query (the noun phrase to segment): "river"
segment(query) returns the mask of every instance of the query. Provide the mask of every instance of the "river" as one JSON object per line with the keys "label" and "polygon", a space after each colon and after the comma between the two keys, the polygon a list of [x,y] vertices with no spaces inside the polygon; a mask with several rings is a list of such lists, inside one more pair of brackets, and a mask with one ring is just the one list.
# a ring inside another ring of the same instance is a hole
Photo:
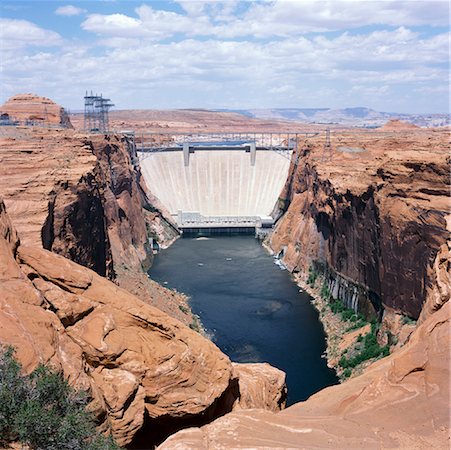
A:
{"label": "river", "polygon": [[325,335],[316,310],[311,304],[309,295],[299,289],[286,270],[281,270],[255,238],[249,235],[224,236],[215,235],[210,237],[200,237],[187,236],[178,240],[168,249],[162,251],[156,256],[149,274],[155,280],[190,296],[190,304],[193,312],[199,316],[209,336],[221,350],[235,362],[266,362],[286,372],[288,391],[287,405],[303,400],[324,387],[337,383],[335,372],[327,367],[325,359],[321,357],[325,349]]}

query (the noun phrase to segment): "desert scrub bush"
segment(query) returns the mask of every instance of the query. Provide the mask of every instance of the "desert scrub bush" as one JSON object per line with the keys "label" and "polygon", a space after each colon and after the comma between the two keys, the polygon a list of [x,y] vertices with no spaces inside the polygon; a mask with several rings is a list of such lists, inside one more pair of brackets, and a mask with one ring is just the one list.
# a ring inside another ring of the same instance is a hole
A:
{"label": "desert scrub bush", "polygon": [[188,314],[189,313],[189,309],[185,306],[183,305],[179,305],[179,307],[180,311],[184,313],[184,314]]}
{"label": "desert scrub bush", "polygon": [[200,328],[198,323],[197,321],[193,319],[193,321],[189,324],[189,328],[194,331],[199,332],[200,332]]}
{"label": "desert scrub bush", "polygon": [[52,372],[48,367],[40,365],[29,375],[21,375],[21,367],[14,357],[14,351],[12,347],[0,348],[0,443],[4,445],[17,441],[27,445],[33,450],[115,450],[119,449],[110,436],[106,437],[97,433],[93,419],[86,409],[88,399],[86,393],[74,390],[60,374]]}
{"label": "desert scrub bush", "polygon": [[349,367],[345,369],[344,370],[342,374],[343,378],[349,378],[351,376],[352,372],[352,371]]}
{"label": "desert scrub bush", "polygon": [[330,293],[329,289],[327,285],[326,281],[324,281],[321,288],[320,295],[323,300],[329,300],[331,296]]}
{"label": "desert scrub bush", "polygon": [[343,368],[353,368],[365,361],[371,359],[388,356],[389,352],[389,345],[381,347],[377,341],[377,324],[372,323],[371,331],[358,340],[360,345],[358,351],[355,355],[348,358],[343,354],[338,364]]}
{"label": "desert scrub bush", "polygon": [[352,309],[348,308],[338,299],[333,298],[329,296],[329,306],[332,312],[340,315],[341,320],[344,321],[351,322],[352,324],[346,331],[351,331],[358,328],[362,327],[368,323],[365,318],[361,313],[357,313]]}
{"label": "desert scrub bush", "polygon": [[308,273],[307,284],[311,286],[314,286],[315,283],[317,278],[318,278],[318,274],[313,267],[314,266],[310,266],[309,269]]}
{"label": "desert scrub bush", "polygon": [[416,325],[416,320],[411,318],[408,316],[403,316],[401,320],[402,324],[407,325]]}

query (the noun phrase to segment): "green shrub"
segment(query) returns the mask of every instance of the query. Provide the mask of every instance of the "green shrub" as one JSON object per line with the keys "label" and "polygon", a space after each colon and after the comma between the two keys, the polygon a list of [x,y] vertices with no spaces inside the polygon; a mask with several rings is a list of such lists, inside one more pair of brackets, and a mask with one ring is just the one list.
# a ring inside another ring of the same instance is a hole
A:
{"label": "green shrub", "polygon": [[87,397],[85,393],[74,390],[61,375],[53,372],[47,367],[41,365],[29,375],[20,375],[21,366],[14,358],[14,350],[10,347],[5,350],[0,348],[0,443],[5,444],[16,441],[29,445],[34,450],[104,450],[119,449],[112,439],[96,433],[95,425],[90,414],[86,411]]}
{"label": "green shrub", "polygon": [[417,321],[407,316],[403,316],[401,320],[401,322],[405,325],[415,325]]}
{"label": "green shrub", "polygon": [[377,329],[376,324],[372,324],[372,330],[363,337],[359,336],[360,337],[356,340],[361,343],[361,348],[359,352],[355,356],[348,358],[343,355],[339,361],[339,365],[343,368],[353,368],[365,361],[371,359],[388,356],[389,352],[389,346],[387,345],[382,347],[378,344],[376,335]]}
{"label": "green shrub", "polygon": [[183,305],[179,305],[179,309],[185,314],[188,314],[189,313],[189,309],[185,306]]}
{"label": "green shrub", "polygon": [[200,333],[201,330],[199,324],[198,320],[195,318],[194,317],[192,321],[189,325],[189,328],[192,329],[192,330]]}
{"label": "green shrub", "polygon": [[309,269],[309,273],[307,281],[307,284],[313,287],[318,277],[318,274],[313,267],[314,266],[310,266]]}
{"label": "green shrub", "polygon": [[330,292],[328,288],[327,284],[324,280],[322,287],[321,288],[320,294],[321,298],[325,300],[329,300],[330,296]]}
{"label": "green shrub", "polygon": [[352,371],[348,366],[343,372],[342,374],[343,378],[349,378],[351,375]]}
{"label": "green shrub", "polygon": [[9,347],[5,350],[0,349],[0,442],[4,443],[13,440],[16,434],[14,424],[14,420],[26,398],[26,389],[23,380],[20,375],[21,366],[13,357],[14,351],[12,347]]}

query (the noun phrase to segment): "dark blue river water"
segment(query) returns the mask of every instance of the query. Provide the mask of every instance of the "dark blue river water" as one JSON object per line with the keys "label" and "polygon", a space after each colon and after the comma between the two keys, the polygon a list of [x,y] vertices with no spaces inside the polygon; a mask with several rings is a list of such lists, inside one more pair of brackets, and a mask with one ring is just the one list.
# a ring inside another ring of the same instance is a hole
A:
{"label": "dark blue river water", "polygon": [[288,396],[287,403],[291,404],[307,398],[315,392],[326,386],[337,383],[335,372],[327,368],[326,361],[321,356],[325,349],[325,336],[316,311],[309,301],[309,296],[298,288],[287,271],[281,270],[253,236],[246,235],[228,236],[215,235],[207,238],[184,237],[175,242],[171,247],[157,255],[149,274],[154,279],[191,296],[190,304],[194,313],[200,316],[202,322],[211,338],[221,350],[235,362],[266,362],[285,371],[287,375]]}

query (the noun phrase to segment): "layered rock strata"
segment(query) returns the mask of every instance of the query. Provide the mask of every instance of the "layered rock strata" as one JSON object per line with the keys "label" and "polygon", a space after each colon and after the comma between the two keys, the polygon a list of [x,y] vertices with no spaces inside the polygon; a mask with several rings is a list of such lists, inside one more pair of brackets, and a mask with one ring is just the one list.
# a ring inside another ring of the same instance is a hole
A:
{"label": "layered rock strata", "polygon": [[284,214],[270,239],[270,244],[274,251],[283,255],[283,261],[291,271],[305,274],[316,263],[326,271],[329,287],[335,297],[340,298],[350,307],[363,312],[369,317],[379,315],[387,308],[416,319],[419,315],[427,292],[431,287],[430,269],[438,251],[447,240],[446,217],[450,211],[449,196],[449,157],[446,131],[412,131],[408,133],[338,132],[332,135],[333,157],[323,153],[324,138],[318,137],[301,143],[298,154],[293,158],[290,175],[281,197],[279,206]]}
{"label": "layered rock strata", "polygon": [[[239,368],[233,367],[229,359],[211,342],[189,328],[92,271],[56,254],[35,246],[21,245],[6,213],[4,203],[0,202],[0,344],[14,346],[19,360],[26,371],[31,371],[39,363],[47,364],[63,374],[75,387],[88,390],[91,400],[90,407],[102,429],[111,431],[118,444],[126,445],[137,439],[145,442],[145,448],[149,448],[173,432],[188,425],[201,425],[238,406],[243,391],[243,401],[240,407],[266,407],[274,411],[282,406],[281,396],[285,389],[284,373],[263,365]],[[252,387],[247,385],[249,379],[255,379],[258,386],[273,386],[281,388],[278,393],[274,387],[262,398],[260,393],[252,393]],[[245,374],[241,387],[239,379],[241,369]]]}
{"label": "layered rock strata", "polygon": [[50,126],[60,126],[64,128],[73,128],[67,113],[62,107],[50,99],[33,94],[20,94],[10,98],[6,103],[1,106],[0,113],[2,120],[8,120],[12,122],[18,121],[22,124]]}

